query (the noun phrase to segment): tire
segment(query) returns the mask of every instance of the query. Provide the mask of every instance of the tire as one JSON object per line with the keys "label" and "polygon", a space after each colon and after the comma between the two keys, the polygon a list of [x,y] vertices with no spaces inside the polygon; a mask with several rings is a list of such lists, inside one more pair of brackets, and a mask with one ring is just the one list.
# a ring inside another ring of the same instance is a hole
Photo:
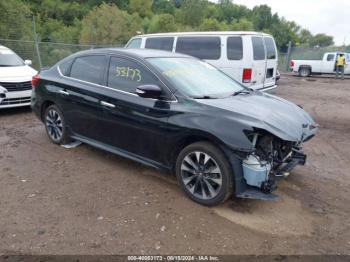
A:
{"label": "tire", "polygon": [[179,155],[176,162],[176,177],[182,189],[190,199],[200,204],[207,206],[215,206],[225,201],[233,192],[233,173],[230,165],[226,157],[222,151],[211,143],[205,142],[203,141],[194,143],[184,148]]}
{"label": "tire", "polygon": [[307,77],[310,76],[311,72],[310,68],[303,67],[299,69],[299,76],[303,77]]}
{"label": "tire", "polygon": [[45,110],[44,117],[44,121],[46,132],[51,141],[56,144],[60,145],[69,143],[71,139],[69,138],[63,115],[60,109],[55,105],[51,105]]}

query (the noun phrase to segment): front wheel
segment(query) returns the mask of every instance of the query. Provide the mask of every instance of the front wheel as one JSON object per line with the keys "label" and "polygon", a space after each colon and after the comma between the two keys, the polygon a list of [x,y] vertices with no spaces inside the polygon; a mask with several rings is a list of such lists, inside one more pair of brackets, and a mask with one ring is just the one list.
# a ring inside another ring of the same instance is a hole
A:
{"label": "front wheel", "polygon": [[198,142],[188,146],[181,151],[176,162],[176,175],[181,187],[185,192],[189,198],[202,205],[211,206],[217,205],[223,202],[232,194],[233,186],[233,174],[230,165],[222,151],[209,142]]}
{"label": "front wheel", "polygon": [[69,139],[68,134],[63,115],[59,109],[56,105],[50,105],[45,111],[44,120],[46,131],[48,136],[53,143],[58,144],[65,144],[67,143],[71,140]]}

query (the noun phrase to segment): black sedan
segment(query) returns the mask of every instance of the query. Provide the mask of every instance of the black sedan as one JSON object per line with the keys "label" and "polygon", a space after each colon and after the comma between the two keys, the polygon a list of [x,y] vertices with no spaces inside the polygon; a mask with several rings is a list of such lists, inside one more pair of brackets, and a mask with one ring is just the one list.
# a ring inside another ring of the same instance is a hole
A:
{"label": "black sedan", "polygon": [[34,89],[31,102],[34,112],[45,125],[48,136],[53,143],[64,144],[76,140],[148,165],[175,173],[182,188],[189,197],[200,204],[209,205],[219,204],[233,194],[238,197],[261,199],[271,199],[276,197],[272,192],[276,187],[277,178],[288,175],[290,170],[298,164],[304,164],[306,156],[302,153],[301,144],[316,134],[317,126],[310,116],[300,107],[278,97],[247,89],[216,68],[205,62],[189,56],[153,50],[111,49],[96,49],[77,53],[64,59],[48,70],[43,71],[32,79],[32,84]]}

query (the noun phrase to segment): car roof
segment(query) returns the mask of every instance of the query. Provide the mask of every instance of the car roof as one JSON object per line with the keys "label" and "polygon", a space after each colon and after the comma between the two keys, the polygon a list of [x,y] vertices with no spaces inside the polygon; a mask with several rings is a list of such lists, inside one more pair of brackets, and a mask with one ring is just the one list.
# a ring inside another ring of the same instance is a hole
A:
{"label": "car roof", "polygon": [[95,49],[92,49],[79,52],[73,55],[75,56],[91,54],[103,54],[128,55],[133,57],[142,58],[146,58],[167,57],[192,57],[187,55],[165,51],[152,49],[141,49],[121,48],[99,48]]}
{"label": "car roof", "polygon": [[10,49],[2,45],[0,45],[0,49],[5,50],[10,50]]}
{"label": "car roof", "polygon": [[261,32],[249,31],[213,31],[207,32],[209,31],[205,32],[179,32],[163,33],[145,34],[134,36],[133,38],[139,37],[160,36],[182,36],[201,35],[209,35],[213,36],[226,35],[257,35],[272,36],[269,34]]}

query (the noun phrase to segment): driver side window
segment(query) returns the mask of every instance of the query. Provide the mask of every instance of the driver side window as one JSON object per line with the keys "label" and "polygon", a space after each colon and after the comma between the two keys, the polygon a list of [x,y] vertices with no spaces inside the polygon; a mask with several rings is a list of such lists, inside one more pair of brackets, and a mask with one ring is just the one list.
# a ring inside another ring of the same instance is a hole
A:
{"label": "driver side window", "polygon": [[149,71],[137,63],[128,59],[117,57],[111,57],[109,66],[107,86],[118,90],[126,92],[136,94],[136,88],[140,85],[150,84],[154,85],[158,85],[158,79]]}

